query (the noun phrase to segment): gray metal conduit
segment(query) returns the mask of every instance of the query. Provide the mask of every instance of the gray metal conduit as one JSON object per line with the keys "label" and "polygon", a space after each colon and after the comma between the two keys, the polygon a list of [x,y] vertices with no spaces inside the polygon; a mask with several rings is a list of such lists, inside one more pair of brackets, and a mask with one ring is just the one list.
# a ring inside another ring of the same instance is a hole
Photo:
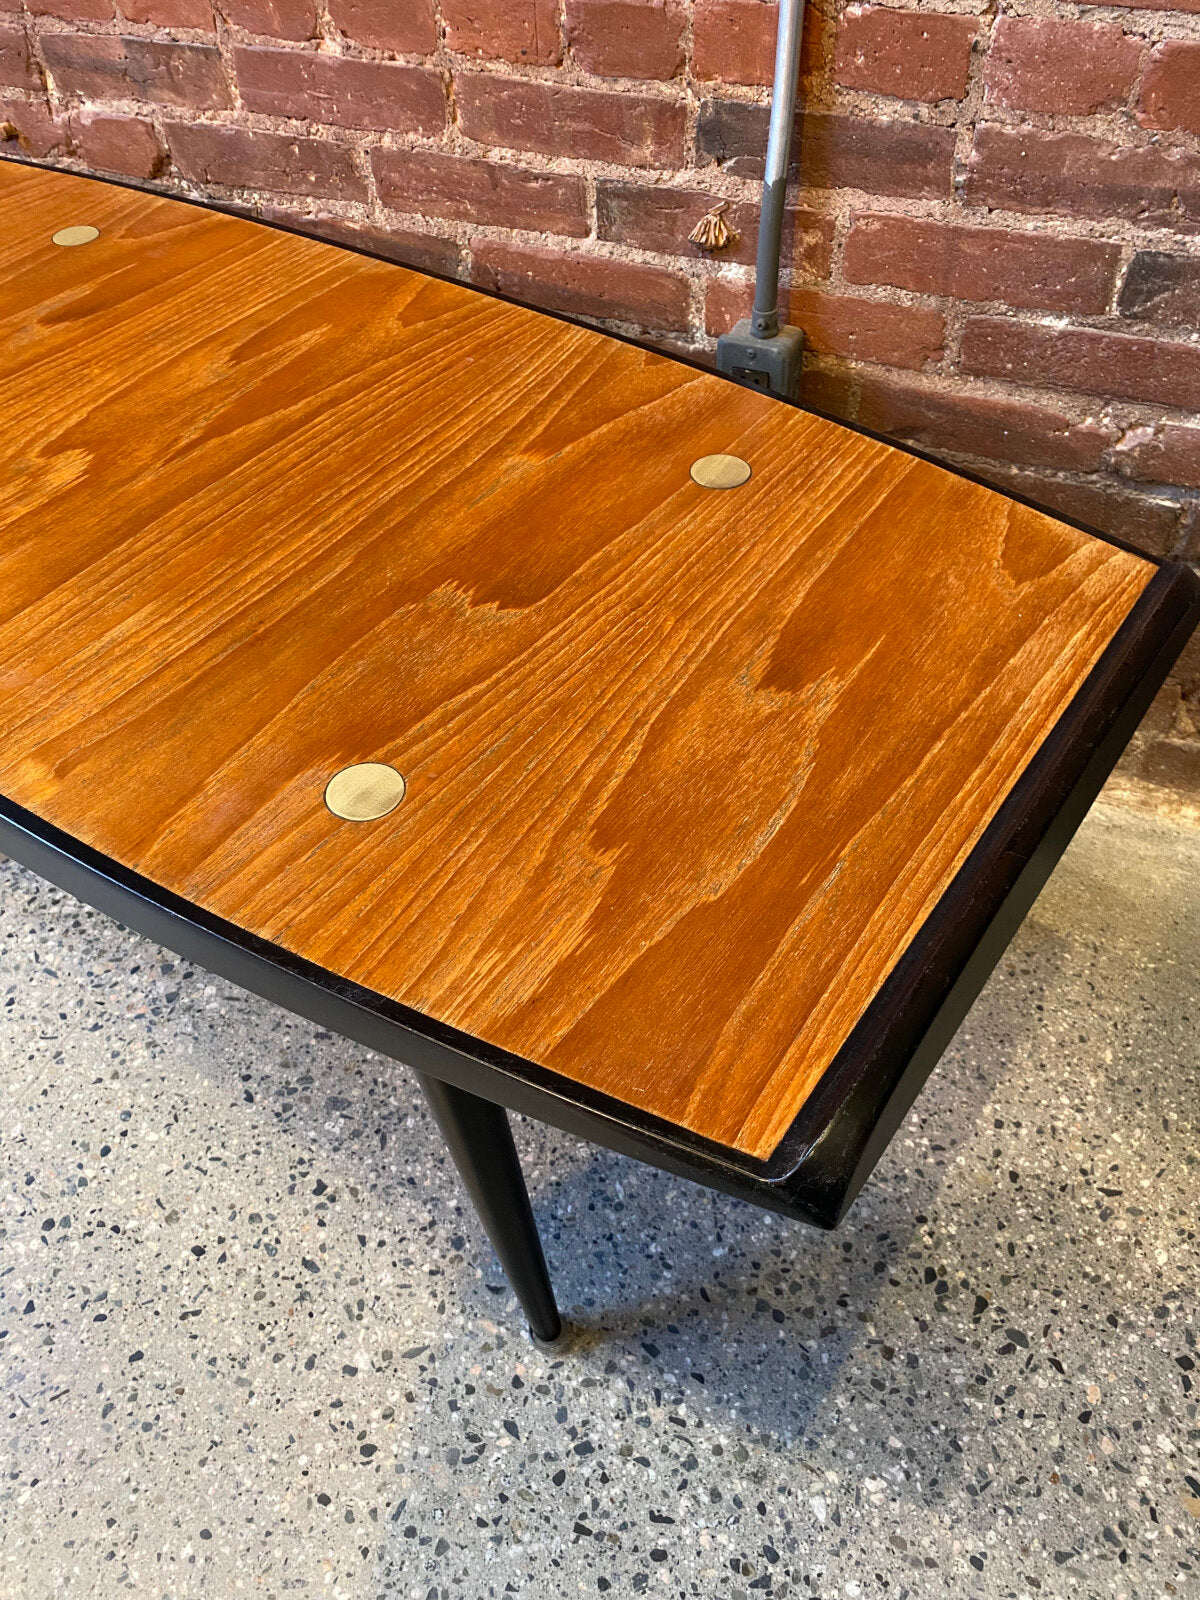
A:
{"label": "gray metal conduit", "polygon": [[804,0],[780,0],[773,90],[756,259],[756,290],[751,322],[753,335],[770,339],[779,332],[778,292],[782,230],[797,102],[802,33],[805,7]]}

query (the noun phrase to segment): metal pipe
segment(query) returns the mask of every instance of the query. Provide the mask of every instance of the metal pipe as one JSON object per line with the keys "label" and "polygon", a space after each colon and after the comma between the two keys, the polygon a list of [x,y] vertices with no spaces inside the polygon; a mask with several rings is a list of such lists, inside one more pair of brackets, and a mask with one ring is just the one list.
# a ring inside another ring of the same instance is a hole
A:
{"label": "metal pipe", "polygon": [[779,331],[778,292],[781,240],[797,99],[805,0],[780,0],[777,30],[776,59],[757,250],[755,298],[751,321],[753,335],[770,339]]}

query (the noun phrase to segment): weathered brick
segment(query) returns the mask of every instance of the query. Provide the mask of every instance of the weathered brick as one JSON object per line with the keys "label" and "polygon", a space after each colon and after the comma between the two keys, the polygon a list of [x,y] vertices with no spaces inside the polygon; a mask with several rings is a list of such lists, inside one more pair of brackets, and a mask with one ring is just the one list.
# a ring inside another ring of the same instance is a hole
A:
{"label": "weathered brick", "polygon": [[863,378],[857,419],[867,427],[929,451],[979,457],[1022,464],[1077,470],[1096,470],[1116,436],[1115,428],[1079,421],[1065,413],[1040,405],[957,389],[932,388],[899,378],[874,376]]}
{"label": "weathered brick", "polygon": [[450,50],[475,57],[501,59],[525,64],[554,65],[562,59],[557,14],[557,0],[442,0],[441,9],[446,28],[446,42]]}
{"label": "weathered brick", "polygon": [[[698,258],[710,256],[688,240],[689,234],[704,213],[722,199],[711,192],[600,179],[596,191],[598,237],[605,240],[654,252]],[[782,252],[783,264],[817,276],[828,276],[835,228],[834,219],[806,208],[788,211],[785,219]],[[724,216],[738,234],[737,242],[711,254],[710,258],[718,262],[750,264],[755,260],[759,207],[756,201],[730,201]]]}
{"label": "weathered brick", "polygon": [[[806,343],[815,353],[839,356],[855,360],[878,362],[900,368],[917,369],[942,354],[945,322],[941,314],[928,308],[893,305],[795,287],[781,290],[781,308],[788,321],[804,329]],[[750,314],[754,286],[748,281],[710,280],[705,306],[706,330],[713,336],[728,330],[737,320]]]}
{"label": "weathered brick", "polygon": [[42,37],[40,49],[59,93],[80,95],[91,99],[120,98],[196,108],[222,108],[233,103],[219,53],[213,45],[163,41],[135,36],[92,36],[51,33]]}
{"label": "weathered brick", "polygon": [[1100,315],[1108,309],[1121,252],[1119,245],[1085,238],[1059,237],[1047,233],[1027,234],[1005,229],[959,227],[907,216],[870,214],[855,217],[845,245],[843,272],[848,281],[886,284],[923,293],[945,295],[969,301],[999,300],[1016,307]]}
{"label": "weathered brick", "polygon": [[252,33],[279,39],[301,41],[313,38],[317,31],[316,0],[221,0],[221,8],[229,22]]}
{"label": "weathered brick", "polygon": [[[877,120],[842,114],[807,113],[797,118],[795,151],[801,183],[810,188],[858,188],[867,192],[919,198],[950,197],[956,132],[951,128],[887,119]],[[696,131],[697,164],[717,164],[733,176],[762,178],[769,108],[740,101],[709,100],[702,103]]]}
{"label": "weathered brick", "polygon": [[14,100],[0,100],[0,151],[3,155],[39,158],[73,153],[73,145],[69,121],[55,117],[44,100],[32,101]]}
{"label": "weathered brick", "polygon": [[322,53],[242,45],[234,51],[235,69],[243,104],[251,111],[340,126],[432,134],[443,131],[447,111],[445,90],[439,72],[426,68]]}
{"label": "weathered brick", "polygon": [[[1191,705],[1200,703],[1200,631],[1196,631],[1183,649],[1172,670],[1171,676],[1180,686],[1185,703]],[[1200,504],[1193,502],[1188,511],[1193,514],[1200,509]],[[1196,526],[1200,531],[1200,520]]]}
{"label": "weathered brick", "polygon": [[1128,218],[1149,226],[1200,228],[1200,156],[1186,150],[1153,146],[1127,147],[1081,134],[1044,132],[1030,128],[1015,129],[982,123],[976,130],[966,186],[966,197],[970,203],[1036,213],[1057,212],[1083,216]]}
{"label": "weathered brick", "polygon": [[79,155],[89,167],[135,178],[148,179],[157,175],[166,161],[165,152],[151,123],[135,117],[109,116],[85,111],[74,119],[73,129]]}
{"label": "weathered brick", "polygon": [[24,29],[19,27],[1,27],[0,32],[0,83],[7,87],[24,88],[41,88],[40,79],[30,53],[28,40]]}
{"label": "weathered brick", "polygon": [[[1200,14],[1200,0],[1123,0],[1123,8],[1131,10],[1172,11],[1182,13]],[[1077,0],[1077,4],[1110,6],[1112,0]]]}
{"label": "weathered brick", "polygon": [[974,469],[1002,489],[1028,498],[1049,511],[1121,539],[1157,556],[1172,553],[1180,536],[1181,507],[1176,503],[1155,499],[1108,479],[1093,478],[1081,483],[1027,469],[995,467],[985,461]]}
{"label": "weathered brick", "polygon": [[391,208],[416,215],[463,220],[508,228],[544,231],[567,236],[585,236],[589,230],[585,183],[581,177],[526,170],[494,161],[460,157],[433,151],[375,149],[371,157],[380,199]]}
{"label": "weathered brick", "polygon": [[260,208],[259,214],[265,220],[314,237],[332,241],[405,266],[446,276],[456,276],[461,263],[461,249],[455,241],[405,229],[390,229],[360,224],[319,213],[308,214],[280,206],[267,205]]}
{"label": "weathered brick", "polygon": [[844,365],[829,365],[823,357],[814,356],[810,353],[803,364],[800,387],[800,400],[803,405],[822,411],[836,418],[848,419],[853,417],[857,384],[857,369]]}
{"label": "weathered brick", "polygon": [[1200,428],[1173,424],[1164,424],[1158,427],[1148,426],[1130,429],[1113,454],[1113,464],[1126,476],[1135,480],[1167,484],[1185,488],[1200,488]]}
{"label": "weathered brick", "polygon": [[901,11],[885,7],[851,5],[844,11],[838,32],[834,77],[841,85],[923,102],[962,98],[966,91],[972,42],[979,26],[976,17],[923,11]]}
{"label": "weathered brick", "polygon": [[1200,346],[1085,328],[1060,327],[993,317],[975,317],[967,319],[962,340],[962,364],[964,371],[1039,386],[1052,385],[1108,398],[1117,396],[1200,410]]}
{"label": "weathered brick", "polygon": [[481,144],[639,166],[676,167],[682,165],[686,109],[681,102],[649,94],[589,89],[549,82],[507,78],[490,73],[457,74],[455,88],[461,131]]}
{"label": "weathered brick", "polygon": [[701,80],[719,79],[736,84],[768,85],[773,81],[778,6],[761,0],[695,0],[693,23],[692,67],[694,75]]}
{"label": "weathered brick", "polygon": [[1200,41],[1171,40],[1158,45],[1153,51],[1143,79],[1138,110],[1138,120],[1142,125],[1156,129],[1181,130],[1200,135]]}
{"label": "weathered brick", "polygon": [[1200,325],[1200,257],[1167,252],[1138,250],[1134,255],[1128,267],[1118,300],[1118,310],[1122,316],[1144,318],[1170,325],[1194,328]]}
{"label": "weathered brick", "polygon": [[428,54],[436,48],[437,31],[433,0],[329,0],[329,12],[334,25],[355,43],[382,50],[408,54]]}
{"label": "weathered brick", "polygon": [[116,16],[113,0],[29,0],[29,10],[35,15],[50,15],[69,21],[110,21]]}
{"label": "weathered brick", "polygon": [[127,21],[154,25],[159,27],[215,31],[215,18],[210,0],[123,0],[122,13]]}
{"label": "weathered brick", "polygon": [[681,73],[685,59],[683,40],[687,17],[680,0],[567,0],[565,11],[566,39],[580,68],[599,76],[668,80]]}
{"label": "weathered brick", "polygon": [[1150,738],[1135,754],[1131,765],[1135,776],[1172,792],[1175,797],[1200,798],[1200,742],[1178,738],[1159,738]]}
{"label": "weathered brick", "polygon": [[917,369],[942,356],[946,322],[940,312],[927,308],[887,304],[793,287],[786,296],[790,319],[804,329],[806,340],[814,351],[861,361],[873,361],[901,368]]}
{"label": "weathered brick", "polygon": [[1142,46],[1141,40],[1126,34],[1118,24],[1063,20],[1049,17],[1025,18],[1003,17],[997,22],[985,69],[986,99],[991,103],[1024,110],[1066,114],[1085,114],[1125,105],[1136,78]]}
{"label": "weathered brick", "polygon": [[352,150],[325,139],[291,138],[283,134],[211,124],[169,124],[164,131],[176,166],[184,176],[197,182],[343,200],[365,200],[368,186],[357,170]]}
{"label": "weathered brick", "polygon": [[655,330],[683,332],[688,328],[688,283],[681,275],[659,267],[578,254],[562,254],[539,248],[520,248],[500,241],[480,240],[472,244],[472,279],[484,288],[551,310],[594,319],[631,321]]}

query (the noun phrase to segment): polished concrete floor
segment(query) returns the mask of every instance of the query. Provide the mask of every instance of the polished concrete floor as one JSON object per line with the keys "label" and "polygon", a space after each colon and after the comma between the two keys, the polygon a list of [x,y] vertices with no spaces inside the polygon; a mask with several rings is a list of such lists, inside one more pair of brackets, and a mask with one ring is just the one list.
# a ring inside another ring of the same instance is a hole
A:
{"label": "polished concrete floor", "polygon": [[1200,832],[1103,808],[1093,814],[840,1232],[820,1235],[531,1124],[517,1127],[559,1292],[579,1332],[561,1356],[532,1347],[406,1070],[310,1027],[146,943],[10,864],[0,866],[0,975],[7,1025],[0,1036],[0,1360],[8,1406],[0,1526],[0,1596],[213,1596],[551,1600],[582,1594],[728,1597],[1143,1597],[1195,1594],[1200,1576],[1197,1305],[1200,1294]]}

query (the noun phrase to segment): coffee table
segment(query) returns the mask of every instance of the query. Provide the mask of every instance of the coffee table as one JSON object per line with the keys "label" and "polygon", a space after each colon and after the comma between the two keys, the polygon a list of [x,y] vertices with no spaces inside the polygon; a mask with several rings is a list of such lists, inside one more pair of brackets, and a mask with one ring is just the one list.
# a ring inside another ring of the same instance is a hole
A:
{"label": "coffee table", "polygon": [[512,1108],[791,1216],[832,1227],[855,1195],[1084,813],[1200,614],[1195,578],[848,426],[745,389],[689,363],[448,281],[174,198],[9,161],[0,163],[5,486],[0,564],[0,847],[87,902],[249,989],[414,1068],[536,1336],[553,1340],[561,1327],[504,1110]]}

